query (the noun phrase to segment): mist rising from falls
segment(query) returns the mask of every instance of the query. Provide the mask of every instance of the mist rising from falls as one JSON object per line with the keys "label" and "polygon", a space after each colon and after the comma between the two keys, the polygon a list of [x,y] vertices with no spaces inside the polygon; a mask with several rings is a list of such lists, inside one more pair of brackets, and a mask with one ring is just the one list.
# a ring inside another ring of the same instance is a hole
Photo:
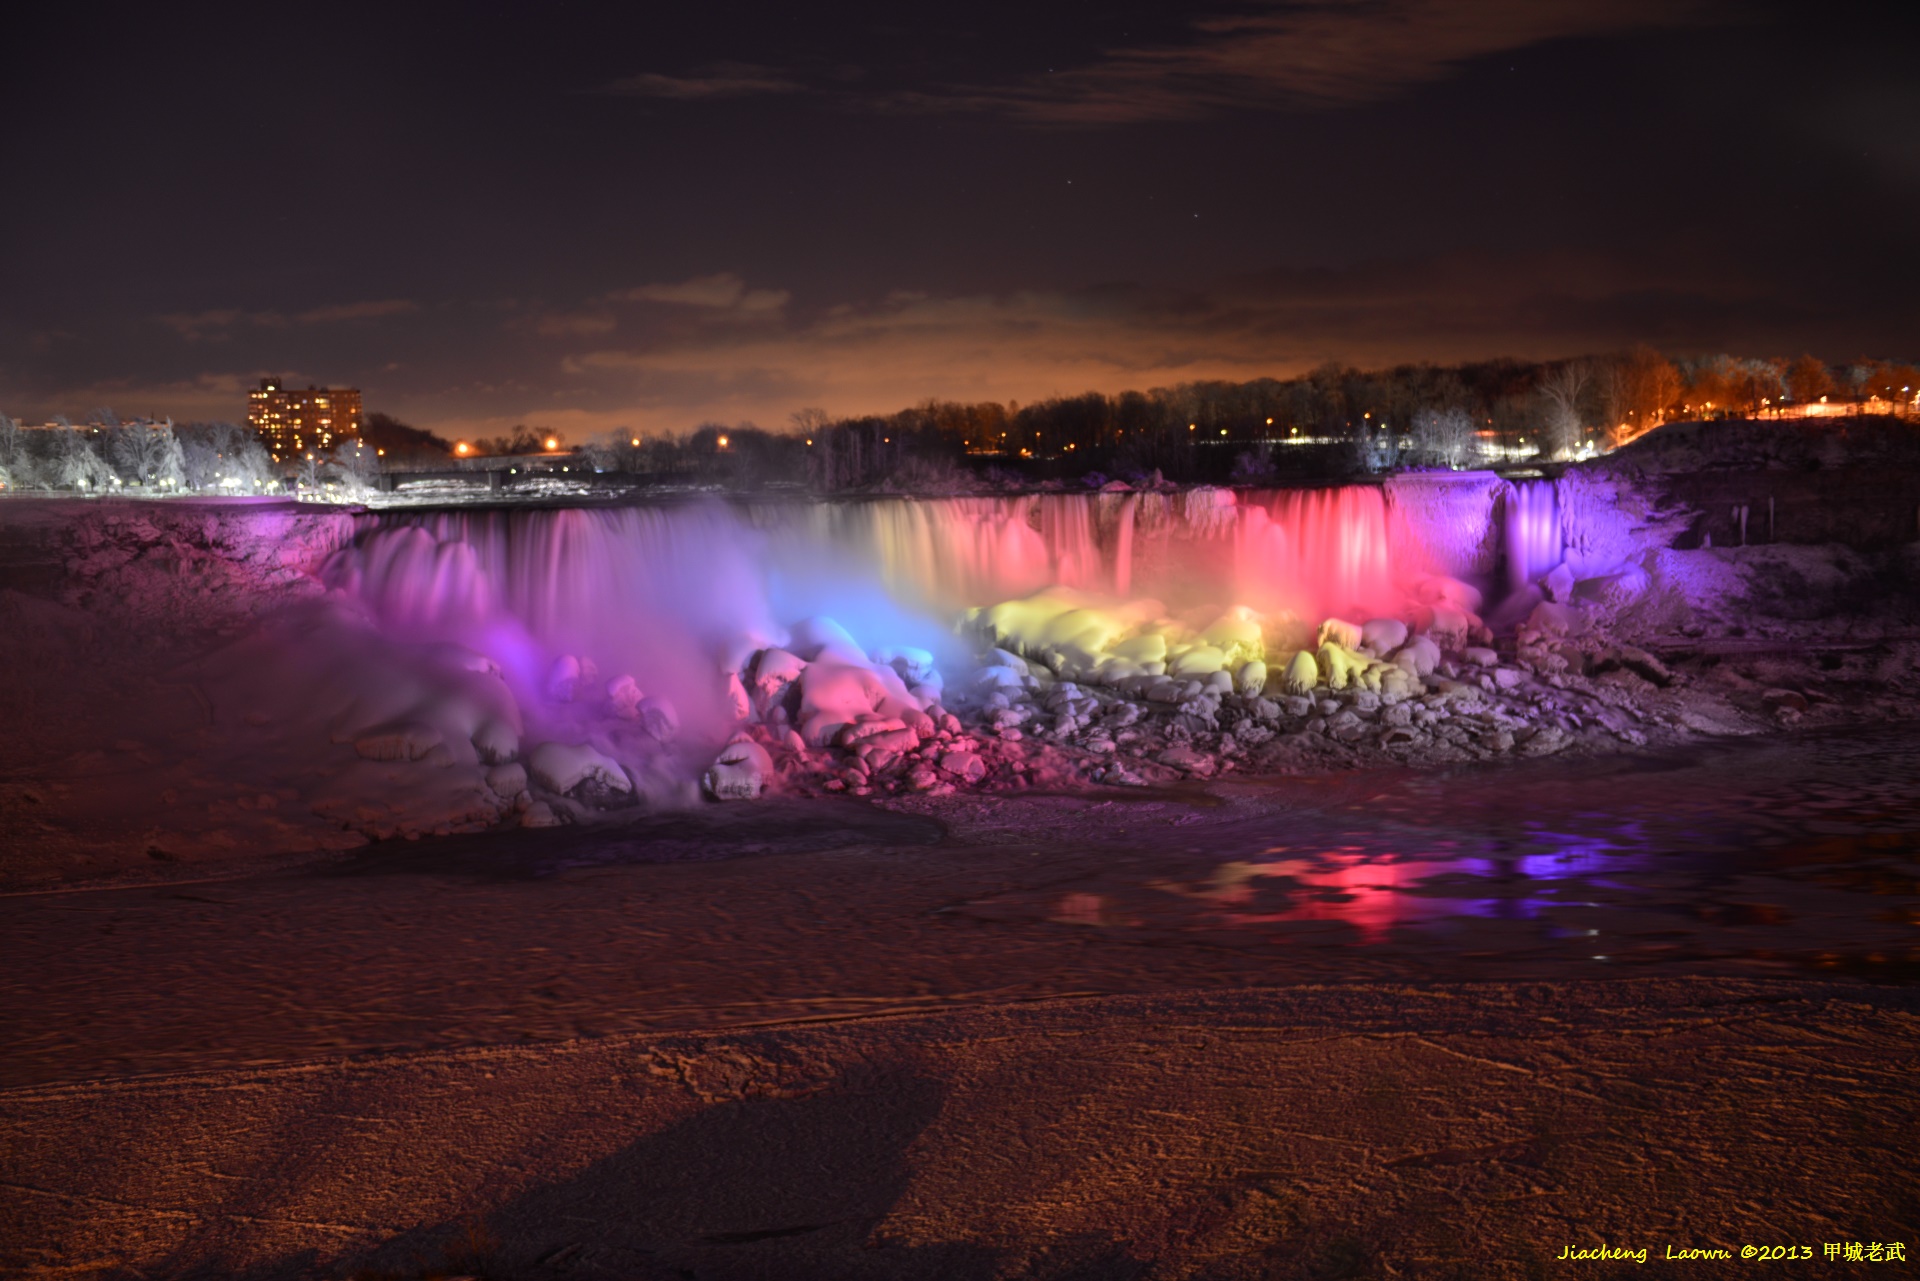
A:
{"label": "mist rising from falls", "polygon": [[[602,667],[677,677],[676,667],[736,663],[742,648],[768,644],[801,618],[831,614],[870,646],[908,644],[939,650],[958,612],[1061,586],[1116,599],[1152,598],[1172,609],[1236,605],[1310,616],[1389,614],[1403,603],[1409,581],[1436,572],[1485,579],[1493,522],[1491,477],[1307,490],[1147,493],[728,504],[716,500],[659,506],[460,511],[382,516],[327,568],[326,580],[364,603],[383,626],[419,639],[470,641],[514,635],[550,653],[592,653]],[[1508,516],[1509,554],[1533,572],[1545,549],[1529,490],[1517,519]]]}

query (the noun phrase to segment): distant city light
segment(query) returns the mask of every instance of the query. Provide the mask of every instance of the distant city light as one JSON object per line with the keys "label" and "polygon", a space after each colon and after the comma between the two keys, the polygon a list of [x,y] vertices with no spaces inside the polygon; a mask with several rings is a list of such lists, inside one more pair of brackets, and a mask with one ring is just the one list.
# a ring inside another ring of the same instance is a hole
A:
{"label": "distant city light", "polygon": [[559,442],[557,438],[553,437],[548,437],[544,443],[545,447],[548,451],[556,451],[559,447]]}
{"label": "distant city light", "polygon": [[729,437],[723,434],[718,437],[718,446],[723,449],[729,446]]}

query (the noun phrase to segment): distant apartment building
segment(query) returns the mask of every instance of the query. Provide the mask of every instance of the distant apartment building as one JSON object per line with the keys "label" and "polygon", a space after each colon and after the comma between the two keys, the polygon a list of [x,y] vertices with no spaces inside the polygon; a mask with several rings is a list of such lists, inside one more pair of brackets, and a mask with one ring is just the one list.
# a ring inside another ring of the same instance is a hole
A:
{"label": "distant apartment building", "polygon": [[258,389],[249,393],[248,424],[261,438],[276,462],[330,450],[338,442],[359,437],[363,424],[361,391],[356,388],[285,388],[279,379],[263,378]]}

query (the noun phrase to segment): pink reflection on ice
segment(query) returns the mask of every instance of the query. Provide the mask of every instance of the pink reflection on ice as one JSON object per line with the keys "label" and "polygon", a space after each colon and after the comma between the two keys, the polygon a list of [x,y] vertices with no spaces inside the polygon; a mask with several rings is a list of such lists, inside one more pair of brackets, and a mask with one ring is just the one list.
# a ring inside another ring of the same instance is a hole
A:
{"label": "pink reflection on ice", "polygon": [[1240,928],[1289,922],[1334,921],[1354,927],[1363,942],[1377,942],[1396,929],[1462,917],[1536,918],[1544,908],[1568,905],[1558,894],[1567,882],[1602,885],[1635,862],[1620,847],[1603,840],[1536,831],[1534,838],[1558,844],[1559,848],[1507,857],[1461,856],[1450,853],[1414,856],[1363,844],[1316,847],[1269,846],[1259,858],[1223,862],[1209,879],[1196,887],[1162,886],[1214,908],[1219,924]]}

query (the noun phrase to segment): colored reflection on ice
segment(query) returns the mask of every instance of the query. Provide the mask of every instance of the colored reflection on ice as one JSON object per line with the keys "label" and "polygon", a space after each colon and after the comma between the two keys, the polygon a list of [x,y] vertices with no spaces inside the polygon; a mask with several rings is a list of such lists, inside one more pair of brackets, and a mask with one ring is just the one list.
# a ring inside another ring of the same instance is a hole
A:
{"label": "colored reflection on ice", "polygon": [[[1216,924],[1236,928],[1309,921],[1341,922],[1355,928],[1362,941],[1376,941],[1394,930],[1455,917],[1537,919],[1545,909],[1581,904],[1577,890],[1620,887],[1609,878],[1639,865],[1642,856],[1629,846],[1593,837],[1533,829],[1524,843],[1527,852],[1460,848],[1457,841],[1435,841],[1427,851],[1412,854],[1353,833],[1362,843],[1320,846],[1273,846],[1262,850],[1259,857],[1224,861],[1206,879],[1192,883],[1160,881],[1154,887],[1208,907]],[[1057,918],[1088,921],[1087,895],[1068,895]]]}

